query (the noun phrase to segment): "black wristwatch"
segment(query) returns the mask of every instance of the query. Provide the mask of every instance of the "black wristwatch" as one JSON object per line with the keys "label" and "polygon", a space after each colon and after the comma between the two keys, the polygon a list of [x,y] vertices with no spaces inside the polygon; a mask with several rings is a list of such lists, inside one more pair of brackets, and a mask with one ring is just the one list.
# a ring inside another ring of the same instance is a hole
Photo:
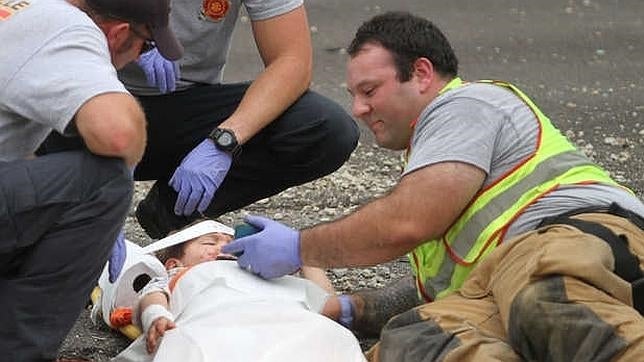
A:
{"label": "black wristwatch", "polygon": [[217,127],[209,134],[209,138],[212,140],[216,147],[223,151],[227,152],[234,156],[239,152],[240,146],[236,137],[233,131],[229,129]]}

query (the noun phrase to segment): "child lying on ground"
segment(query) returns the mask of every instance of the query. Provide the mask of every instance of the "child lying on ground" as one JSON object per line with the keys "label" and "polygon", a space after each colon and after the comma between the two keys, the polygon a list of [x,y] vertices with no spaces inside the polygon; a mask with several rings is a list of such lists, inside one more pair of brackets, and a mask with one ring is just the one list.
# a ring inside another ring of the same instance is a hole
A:
{"label": "child lying on ground", "polygon": [[149,353],[155,352],[159,338],[168,330],[176,327],[168,308],[171,289],[170,281],[176,282],[181,272],[187,271],[190,267],[204,262],[216,260],[235,260],[234,255],[221,254],[221,247],[233,239],[233,230],[222,225],[218,225],[223,229],[219,232],[213,232],[202,235],[188,241],[159,250],[156,255],[163,264],[168,272],[167,278],[156,278],[149,282],[141,292],[142,297],[139,306],[141,313],[140,319],[146,338],[146,348]]}
{"label": "child lying on ground", "polygon": [[[142,291],[137,314],[144,333],[127,349],[116,357],[114,361],[170,361],[180,357],[183,362],[208,360],[245,361],[259,360],[270,361],[326,361],[331,360],[364,361],[357,341],[351,332],[319,314],[336,315],[337,301],[320,287],[305,279],[288,276],[274,281],[266,281],[237,268],[234,255],[220,254],[221,247],[233,239],[233,229],[208,219],[185,230],[200,230],[196,236],[182,242],[174,234],[176,245],[164,246],[164,239],[154,243],[163,248],[155,253],[168,271],[167,277],[155,277]],[[320,270],[308,270],[302,274],[312,276],[325,287],[331,285]]]}

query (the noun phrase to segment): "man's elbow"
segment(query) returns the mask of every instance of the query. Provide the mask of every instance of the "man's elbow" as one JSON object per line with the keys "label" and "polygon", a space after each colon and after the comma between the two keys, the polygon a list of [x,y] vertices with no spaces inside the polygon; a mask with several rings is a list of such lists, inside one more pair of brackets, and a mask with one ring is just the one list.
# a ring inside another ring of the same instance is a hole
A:
{"label": "man's elbow", "polygon": [[145,127],[130,127],[125,129],[122,129],[112,134],[107,145],[108,150],[107,153],[117,157],[123,158],[129,166],[135,166],[141,159],[145,150],[146,136]]}
{"label": "man's elbow", "polygon": [[308,60],[302,65],[303,69],[302,72],[303,82],[307,90],[310,86],[312,81],[313,73],[313,64],[312,60]]}
{"label": "man's elbow", "polygon": [[90,151],[98,155],[123,158],[130,167],[139,162],[144,152],[146,141],[146,122],[143,110],[131,95],[123,93],[106,93],[92,98],[82,105],[75,117],[75,123],[79,133]]}
{"label": "man's elbow", "polygon": [[310,87],[312,81],[313,75],[313,62],[311,57],[299,54],[292,54],[289,56],[285,56],[284,59],[288,65],[285,69],[289,69],[289,73],[292,75],[295,75],[295,79],[291,80],[296,82],[291,84],[297,84],[301,85],[302,92],[306,90]]}

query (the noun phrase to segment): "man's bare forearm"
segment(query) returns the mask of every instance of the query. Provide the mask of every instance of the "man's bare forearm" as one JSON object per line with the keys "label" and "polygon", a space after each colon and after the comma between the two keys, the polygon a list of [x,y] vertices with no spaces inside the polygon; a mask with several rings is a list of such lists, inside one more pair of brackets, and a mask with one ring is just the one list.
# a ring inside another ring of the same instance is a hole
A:
{"label": "man's bare forearm", "polygon": [[359,291],[351,295],[355,308],[355,314],[353,324],[353,329],[367,336],[378,336],[383,327],[390,318],[398,314],[408,310],[422,303],[418,298],[413,275],[409,275],[387,285],[380,289],[371,289]]}

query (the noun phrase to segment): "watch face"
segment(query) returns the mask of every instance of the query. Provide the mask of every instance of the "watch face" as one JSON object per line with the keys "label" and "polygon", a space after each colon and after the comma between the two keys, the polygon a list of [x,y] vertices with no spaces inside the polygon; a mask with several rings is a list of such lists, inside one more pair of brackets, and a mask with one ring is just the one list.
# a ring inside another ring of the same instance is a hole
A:
{"label": "watch face", "polygon": [[228,147],[232,145],[233,143],[233,138],[231,134],[227,132],[224,132],[220,134],[217,140],[218,143],[223,147]]}
{"label": "watch face", "polygon": [[217,147],[223,151],[228,152],[234,155],[234,154],[238,153],[240,147],[234,133],[231,130],[222,128],[217,128],[212,131],[209,137]]}

